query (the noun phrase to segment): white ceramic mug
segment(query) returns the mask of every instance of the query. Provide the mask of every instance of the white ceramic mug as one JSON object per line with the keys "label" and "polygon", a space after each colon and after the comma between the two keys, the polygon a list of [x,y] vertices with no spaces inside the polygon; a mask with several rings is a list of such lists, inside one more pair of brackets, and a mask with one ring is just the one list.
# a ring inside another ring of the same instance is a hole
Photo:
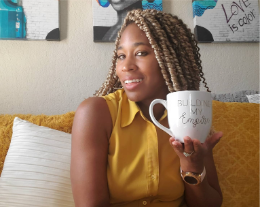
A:
{"label": "white ceramic mug", "polygon": [[[183,138],[188,135],[192,139],[198,139],[202,143],[204,142],[208,135],[210,131],[212,123],[212,97],[210,92],[198,91],[179,91],[177,92],[169,93],[167,96],[167,100],[157,99],[151,102],[149,109],[150,116],[155,125],[156,125],[161,129],[166,132],[171,136],[174,136],[176,140],[178,140],[183,143],[184,142]],[[153,110],[154,105],[158,103],[163,104],[167,111],[168,121],[170,129],[165,127],[158,122],[154,117]]]}

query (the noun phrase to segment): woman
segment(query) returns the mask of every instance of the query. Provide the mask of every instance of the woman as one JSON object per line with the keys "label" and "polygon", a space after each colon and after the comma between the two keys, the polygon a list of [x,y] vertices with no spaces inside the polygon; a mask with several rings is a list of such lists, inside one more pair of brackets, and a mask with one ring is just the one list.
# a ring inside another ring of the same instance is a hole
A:
{"label": "woman", "polygon": [[[132,10],[127,16],[117,39],[112,64],[107,79],[102,86],[96,93],[96,97],[89,98],[81,103],[76,112],[72,132],[72,149],[71,172],[72,188],[76,206],[121,206],[128,207],[145,205],[150,206],[186,206],[221,206],[222,196],[212,155],[212,149],[222,136],[221,132],[213,134],[202,144],[197,140],[192,140],[186,136],[183,145],[152,124],[148,111],[151,101],[158,98],[166,100],[167,93],[183,90],[199,90],[200,80],[202,79],[205,86],[209,91],[203,75],[200,58],[197,45],[193,35],[183,22],[175,16],[154,10]],[[163,125],[168,126],[165,110],[162,105],[156,105],[154,109],[154,115]],[[198,178],[198,182],[195,186],[188,180],[184,181],[181,176],[180,166],[183,172],[195,173]]]}

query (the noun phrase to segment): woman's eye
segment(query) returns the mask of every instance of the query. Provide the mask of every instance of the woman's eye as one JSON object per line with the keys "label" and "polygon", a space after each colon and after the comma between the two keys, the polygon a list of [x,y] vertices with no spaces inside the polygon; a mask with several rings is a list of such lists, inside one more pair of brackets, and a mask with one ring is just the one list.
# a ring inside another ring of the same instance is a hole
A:
{"label": "woman's eye", "polygon": [[147,55],[147,52],[142,52],[140,51],[135,54],[139,56],[143,56]]}
{"label": "woman's eye", "polygon": [[118,59],[120,60],[124,59],[124,55],[118,55],[117,58]]}

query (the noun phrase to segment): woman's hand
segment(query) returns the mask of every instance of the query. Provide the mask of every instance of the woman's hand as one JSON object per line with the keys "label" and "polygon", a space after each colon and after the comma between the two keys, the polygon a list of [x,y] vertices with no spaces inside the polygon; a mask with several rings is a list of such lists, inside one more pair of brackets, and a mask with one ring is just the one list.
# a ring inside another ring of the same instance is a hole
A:
{"label": "woman's hand", "polygon": [[[189,136],[184,137],[184,144],[178,141],[176,141],[174,137],[170,137],[169,141],[171,145],[180,159],[180,164],[183,171],[189,172],[200,173],[202,172],[205,165],[204,164],[204,158],[208,155],[206,154],[212,153],[212,150],[214,147],[219,141],[223,134],[222,132],[217,132],[211,136],[206,139],[204,143],[200,143],[200,141],[196,139],[192,140]],[[191,154],[191,155],[186,157],[183,153],[185,152]]]}

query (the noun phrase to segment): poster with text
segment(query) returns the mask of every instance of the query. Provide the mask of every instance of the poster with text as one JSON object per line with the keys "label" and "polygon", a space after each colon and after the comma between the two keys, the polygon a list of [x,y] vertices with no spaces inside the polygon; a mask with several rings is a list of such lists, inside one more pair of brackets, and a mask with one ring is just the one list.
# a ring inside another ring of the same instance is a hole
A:
{"label": "poster with text", "polygon": [[207,43],[214,42],[259,42],[259,13],[258,0],[192,0],[193,9],[194,29],[195,36],[198,42],[203,42]]}
{"label": "poster with text", "polygon": [[59,19],[59,0],[0,0],[0,39],[15,40],[47,40],[58,41],[60,40]]}
{"label": "poster with text", "polygon": [[154,9],[162,11],[163,6],[162,4],[162,0],[92,0],[93,10],[93,36],[94,42],[113,42],[116,40],[117,34],[120,29],[124,19],[127,14],[127,12],[137,8],[144,9]]}

